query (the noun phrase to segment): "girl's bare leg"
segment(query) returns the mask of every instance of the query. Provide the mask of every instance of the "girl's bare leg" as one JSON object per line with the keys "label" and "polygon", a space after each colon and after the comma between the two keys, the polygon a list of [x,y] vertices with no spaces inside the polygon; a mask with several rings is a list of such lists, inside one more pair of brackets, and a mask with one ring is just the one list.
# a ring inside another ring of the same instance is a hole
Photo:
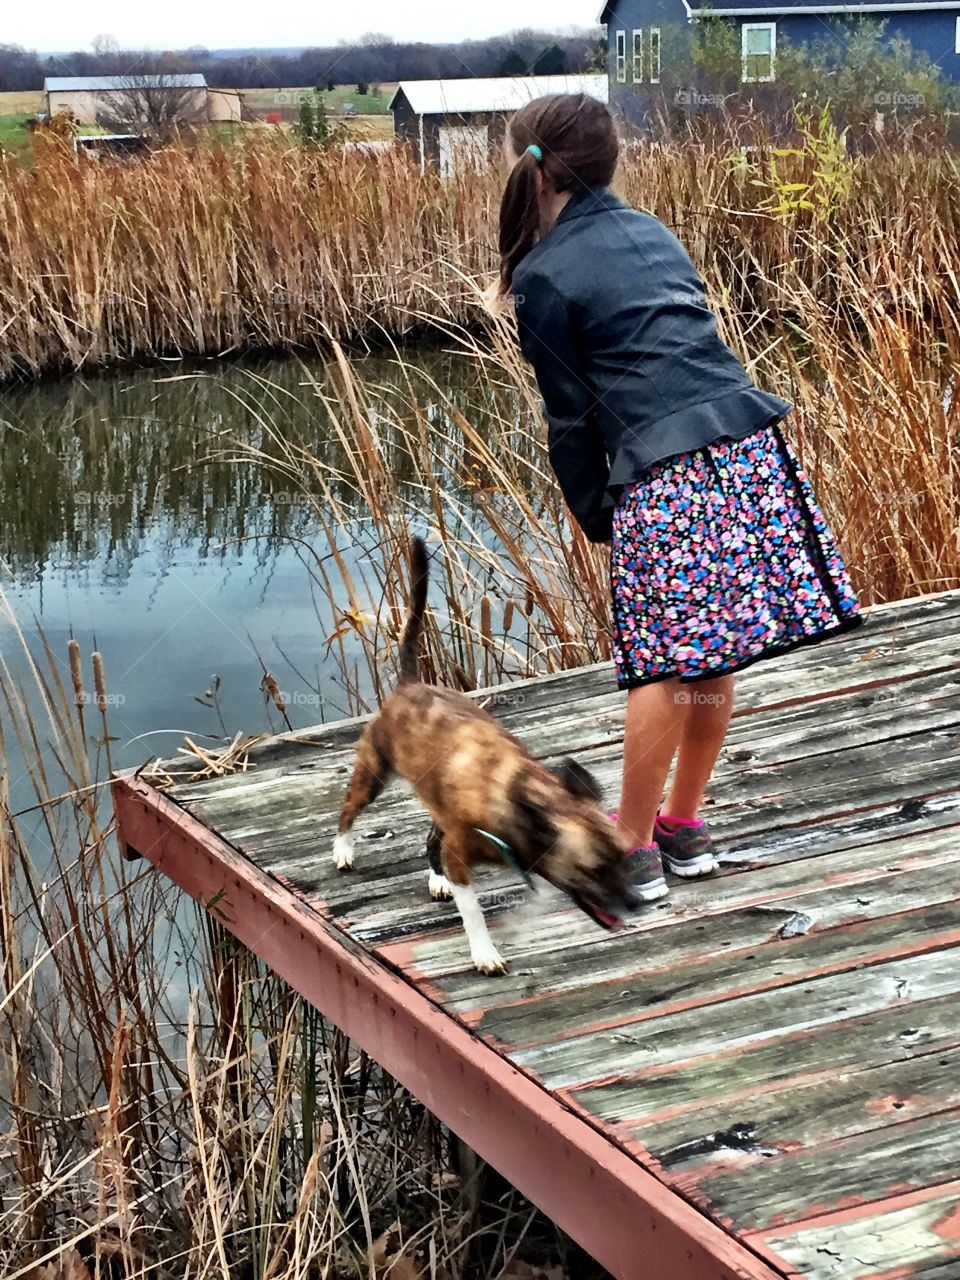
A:
{"label": "girl's bare leg", "polygon": [[734,694],[734,675],[728,675],[700,682],[692,682],[681,686],[682,693],[689,696],[675,773],[669,794],[663,806],[663,812],[670,817],[694,820],[698,818],[705,791],[726,736],[733,708]]}
{"label": "girl's bare leg", "polygon": [[683,695],[684,687],[675,677],[632,689],[628,695],[624,747],[624,770],[621,800],[616,824],[625,832],[633,847],[652,844],[654,824],[671,764],[681,741],[691,704]]}

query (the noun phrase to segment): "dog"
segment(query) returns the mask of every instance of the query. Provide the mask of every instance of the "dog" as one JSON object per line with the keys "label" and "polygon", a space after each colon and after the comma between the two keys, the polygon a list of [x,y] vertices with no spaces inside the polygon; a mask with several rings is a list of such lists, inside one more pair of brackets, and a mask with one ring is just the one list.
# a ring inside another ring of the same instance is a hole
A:
{"label": "dog", "polygon": [[408,782],[435,822],[427,842],[430,865],[428,888],[432,898],[452,898],[461,916],[475,968],[484,974],[504,973],[507,966],[491,940],[471,881],[475,864],[506,861],[528,879],[533,872],[567,893],[580,908],[606,929],[618,928],[629,906],[624,839],[600,808],[601,790],[587,771],[568,759],[555,772],[534,758],[524,746],[475,701],[458,692],[420,682],[418,647],[427,598],[428,562],[424,541],[415,538],[411,544],[412,595],[409,614],[400,640],[400,682],[362,732],[332,851],[334,864],[342,872],[354,866],[353,827],[358,815],[372,803],[395,774]]}

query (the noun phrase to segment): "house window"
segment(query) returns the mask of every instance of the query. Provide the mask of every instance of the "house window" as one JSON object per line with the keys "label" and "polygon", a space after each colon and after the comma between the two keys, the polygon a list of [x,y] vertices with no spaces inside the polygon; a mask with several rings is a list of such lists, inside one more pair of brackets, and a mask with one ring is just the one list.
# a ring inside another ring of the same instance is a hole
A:
{"label": "house window", "polygon": [[616,75],[617,81],[622,83],[626,81],[626,34],[625,30],[620,30],[616,32]]}
{"label": "house window", "polygon": [[650,83],[657,84],[660,79],[661,57],[661,36],[659,28],[651,28],[650,33]]}
{"label": "house window", "polygon": [[960,54],[960,16],[958,16],[956,20],[955,47],[955,52]]}
{"label": "house window", "polygon": [[635,83],[642,83],[643,79],[643,29],[634,29],[632,33],[633,44],[632,47],[632,78]]}
{"label": "house window", "polygon": [[776,45],[776,23],[744,23],[741,28],[742,50],[742,81],[747,82],[770,82],[774,80],[774,68]]}

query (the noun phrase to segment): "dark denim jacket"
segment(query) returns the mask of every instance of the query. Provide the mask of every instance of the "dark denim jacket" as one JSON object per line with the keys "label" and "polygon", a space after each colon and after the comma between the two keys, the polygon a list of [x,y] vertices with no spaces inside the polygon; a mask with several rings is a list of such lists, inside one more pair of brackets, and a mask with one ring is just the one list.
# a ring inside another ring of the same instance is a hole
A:
{"label": "dark denim jacket", "polygon": [[614,505],[624,485],[639,478],[654,462],[726,438],[739,439],[783,417],[792,406],[754,386],[737,357],[719,338],[714,317],[706,305],[703,283],[679,240],[655,217],[629,208],[604,186],[579,191],[563,209],[556,224],[520,263],[512,279],[522,351],[533,366],[548,418],[550,459],[569,507],[588,538],[598,543],[610,538]]}

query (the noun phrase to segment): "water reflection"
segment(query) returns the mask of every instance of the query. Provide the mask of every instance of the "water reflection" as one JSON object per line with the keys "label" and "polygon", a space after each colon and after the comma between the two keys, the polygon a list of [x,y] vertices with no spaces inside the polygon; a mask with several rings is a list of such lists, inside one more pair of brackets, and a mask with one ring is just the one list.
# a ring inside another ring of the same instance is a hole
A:
{"label": "water reflection", "polygon": [[[86,653],[98,646],[106,657],[119,764],[133,764],[177,745],[184,731],[220,733],[215,714],[197,702],[216,672],[227,730],[263,731],[271,716],[259,688],[262,656],[294,703],[294,723],[309,724],[347,710],[322,641],[334,625],[329,603],[313,593],[297,539],[313,547],[322,536],[311,511],[270,469],[237,460],[233,441],[276,455],[277,445],[264,428],[265,412],[330,467],[329,482],[341,502],[351,503],[345,480],[337,477],[338,445],[323,398],[302,385],[310,376],[324,384],[324,366],[277,360],[268,364],[182,367],[7,389],[0,400],[0,580],[22,625],[33,636],[42,628],[59,659],[72,633]],[[472,364],[451,354],[431,353],[419,359],[420,368],[477,421],[486,395]],[[362,360],[358,372],[391,414],[402,416],[411,394],[429,404],[430,386],[386,359]],[[385,418],[373,421],[399,478],[414,481],[415,462]],[[0,651],[21,675],[27,668],[11,629],[0,626]],[[347,554],[361,569],[366,541],[360,524]]]}

